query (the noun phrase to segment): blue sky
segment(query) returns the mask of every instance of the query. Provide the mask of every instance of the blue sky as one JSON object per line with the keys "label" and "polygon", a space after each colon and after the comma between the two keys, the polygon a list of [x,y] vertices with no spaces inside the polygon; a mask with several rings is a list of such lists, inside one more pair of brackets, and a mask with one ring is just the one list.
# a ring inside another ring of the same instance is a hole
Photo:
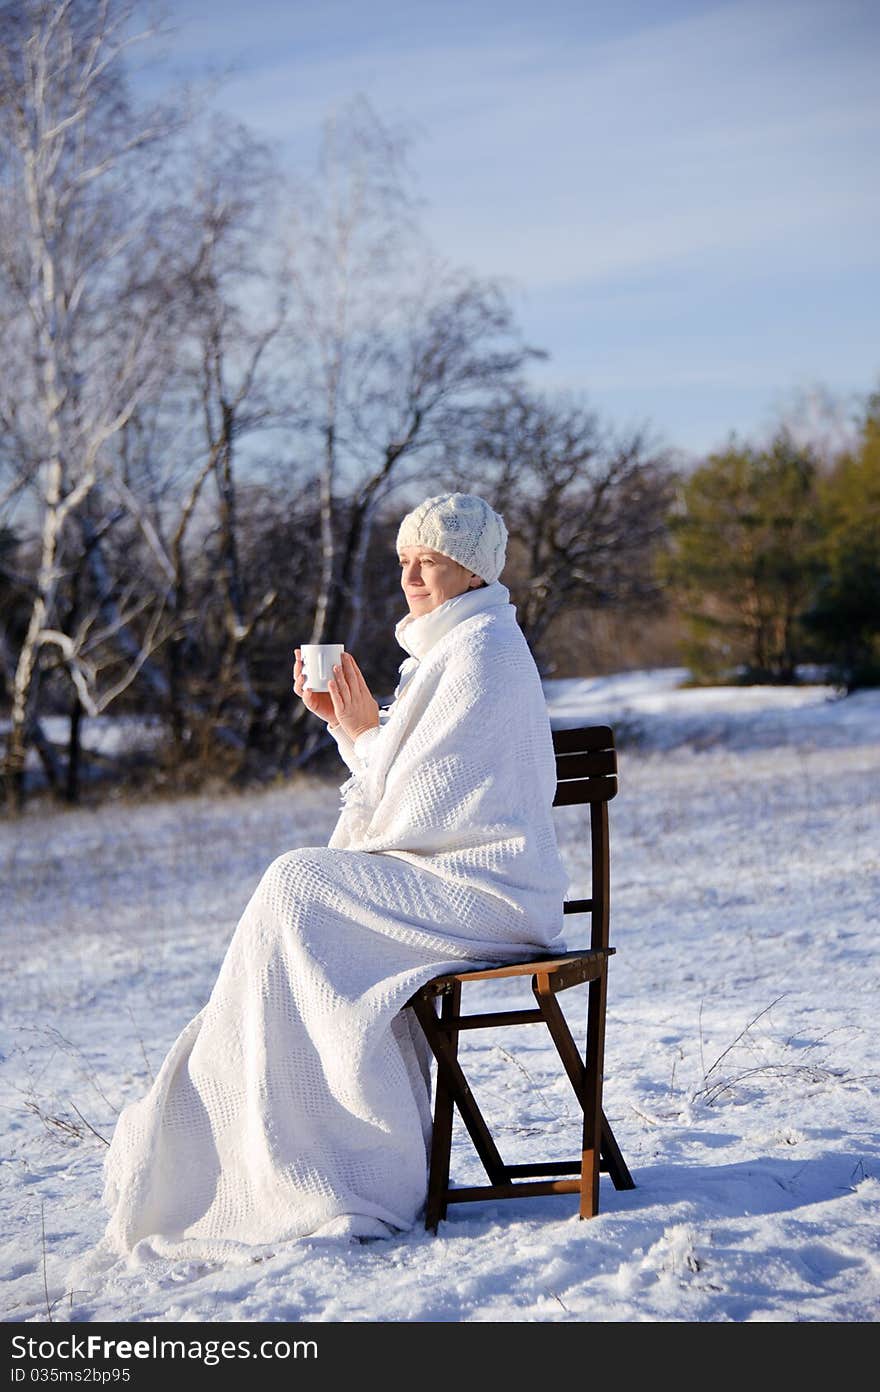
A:
{"label": "blue sky", "polygon": [[418,173],[429,237],[444,256],[480,274],[503,277],[526,339],[551,355],[529,370],[535,384],[580,391],[610,425],[647,425],[661,441],[695,454],[724,444],[731,430],[759,439],[803,391],[821,384],[847,404],[880,384],[880,0],[466,0],[251,0],[168,0],[167,13],[176,30],[166,70],[189,76],[223,72],[222,106],[272,142],[290,168],[312,160],[323,120],[361,91],[384,121],[415,129],[410,161]]}

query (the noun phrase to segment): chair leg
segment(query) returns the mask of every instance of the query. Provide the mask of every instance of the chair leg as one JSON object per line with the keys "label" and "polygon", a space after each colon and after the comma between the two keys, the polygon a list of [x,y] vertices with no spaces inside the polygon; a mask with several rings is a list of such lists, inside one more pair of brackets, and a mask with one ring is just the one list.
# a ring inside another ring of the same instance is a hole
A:
{"label": "chair leg", "polygon": [[602,1100],[605,1021],[607,989],[607,973],[603,972],[600,977],[590,983],[585,1053],[584,1093],[583,1097],[584,1115],[581,1181],[580,1218],[595,1217],[599,1208],[599,1182],[603,1116]]}
{"label": "chair leg", "polygon": [[[454,1103],[444,1070],[437,1066],[436,1073],[434,1113],[430,1156],[425,1227],[436,1234],[439,1221],[446,1217],[447,1207],[446,1197],[449,1184]],[[452,989],[441,996],[441,1020],[456,1017],[460,1009],[461,983],[455,983]],[[446,1035],[453,1053],[457,1057],[458,1031],[451,1031]]]}

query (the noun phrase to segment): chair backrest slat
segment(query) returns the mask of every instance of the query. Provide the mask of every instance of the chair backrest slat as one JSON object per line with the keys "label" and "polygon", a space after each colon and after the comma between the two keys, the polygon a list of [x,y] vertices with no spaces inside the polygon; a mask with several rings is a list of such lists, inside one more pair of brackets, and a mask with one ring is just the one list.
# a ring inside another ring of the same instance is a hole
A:
{"label": "chair backrest slat", "polygon": [[613,777],[590,777],[575,780],[559,782],[552,806],[559,806],[605,802],[609,801],[617,794],[617,779]]}
{"label": "chair backrest slat", "polygon": [[553,730],[552,735],[555,752],[558,754],[602,750],[614,747],[614,737],[611,727],[600,725],[595,726],[583,726],[569,729],[563,728]]}
{"label": "chair backrest slat", "polygon": [[597,752],[560,754],[556,755],[557,777],[561,780],[567,780],[595,775],[615,775],[617,771],[617,761],[615,749],[605,749]]}

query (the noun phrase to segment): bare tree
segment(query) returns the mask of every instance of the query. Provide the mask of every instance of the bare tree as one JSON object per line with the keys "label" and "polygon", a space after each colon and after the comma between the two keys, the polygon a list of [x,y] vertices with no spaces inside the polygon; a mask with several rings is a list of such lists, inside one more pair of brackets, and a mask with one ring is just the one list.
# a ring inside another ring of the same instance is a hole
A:
{"label": "bare tree", "polygon": [[106,471],[109,445],[149,391],[161,361],[160,340],[168,325],[161,296],[160,252],[143,234],[151,158],[171,129],[166,117],[136,114],[127,93],[124,65],[127,48],[140,37],[133,29],[135,5],[124,0],[8,0],[0,8],[0,131],[4,193],[0,231],[0,298],[19,311],[27,351],[1,375],[0,422],[16,442],[20,478],[32,487],[40,556],[29,621],[15,667],[5,768],[10,805],[20,804],[25,751],[35,714],[41,653],[50,644],[60,651],[82,695],[92,675],[82,663],[82,640],[60,628],[59,591],[77,541],[71,525]]}
{"label": "bare tree", "polygon": [[[286,412],[287,394],[271,355],[285,326],[287,302],[283,260],[276,257],[272,228],[277,177],[266,150],[243,127],[216,120],[206,141],[197,149],[189,213],[191,260],[183,271],[188,311],[188,373],[203,421],[203,447],[216,488],[217,520],[211,545],[212,566],[221,583],[223,636],[212,701],[214,721],[232,696],[244,704],[252,719],[258,717],[259,703],[248,669],[246,645],[278,597],[271,585],[255,598],[248,593],[240,556],[237,456],[242,443],[253,433],[278,423]],[[174,550],[178,574],[182,560],[179,543]],[[210,720],[202,726],[210,735]]]}
{"label": "bare tree", "polygon": [[509,307],[498,286],[457,271],[432,256],[418,225],[403,137],[384,128],[362,98],[326,127],[316,179],[299,191],[292,252],[293,305],[303,349],[301,368],[304,439],[314,442],[314,467],[320,491],[320,561],[311,642],[339,637],[350,648],[358,641],[368,589],[367,557],[374,523],[389,495],[425,472],[458,415],[486,402],[537,351],[521,345]]}
{"label": "bare tree", "polygon": [[583,607],[649,609],[658,605],[662,590],[653,564],[657,547],[666,535],[666,521],[672,500],[673,478],[670,453],[651,445],[641,430],[619,440],[601,427],[596,413],[564,394],[553,399],[519,387],[501,396],[481,415],[465,418],[447,459],[447,475],[454,486],[470,490],[478,486],[506,519],[518,569],[511,581],[518,603],[518,620],[538,657],[553,620],[569,610]]}
{"label": "bare tree", "polygon": [[[171,623],[164,668],[149,668],[150,684],[169,718],[177,768],[182,755],[206,757],[215,740],[244,754],[261,711],[249,670],[249,649],[255,634],[276,602],[274,584],[250,587],[241,559],[240,486],[252,466],[254,435],[283,423],[289,411],[283,359],[292,347],[289,333],[280,345],[286,310],[283,264],[274,232],[276,174],[266,150],[242,128],[216,117],[199,136],[193,129],[186,154],[168,174],[176,206],[172,245],[166,259],[165,281],[179,327],[162,392],[141,407],[118,437],[120,457],[107,487],[128,518],[135,520],[156,593],[164,597]],[[113,572],[104,564],[100,592],[112,595]]]}

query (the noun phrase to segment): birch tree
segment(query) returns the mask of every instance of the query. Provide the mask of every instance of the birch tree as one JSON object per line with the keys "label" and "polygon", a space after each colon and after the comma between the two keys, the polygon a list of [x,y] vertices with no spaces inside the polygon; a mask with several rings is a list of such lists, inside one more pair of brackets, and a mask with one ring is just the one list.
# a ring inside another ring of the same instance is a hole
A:
{"label": "birch tree", "polygon": [[139,39],[133,22],[135,6],[122,0],[20,0],[0,6],[0,137],[3,151],[3,200],[0,227],[0,295],[18,307],[25,349],[22,360],[5,364],[0,385],[2,424],[17,442],[21,470],[32,491],[40,557],[28,625],[15,665],[5,768],[8,800],[20,805],[26,748],[36,712],[41,657],[50,644],[62,655],[79,690],[95,705],[77,639],[61,627],[59,592],[77,540],[72,525],[105,472],[110,444],[151,389],[161,362],[160,341],[168,326],[167,307],[156,291],[161,282],[161,250],[142,234],[149,223],[150,161],[171,130],[167,118],[136,113],[128,95],[124,68],[128,47]]}

